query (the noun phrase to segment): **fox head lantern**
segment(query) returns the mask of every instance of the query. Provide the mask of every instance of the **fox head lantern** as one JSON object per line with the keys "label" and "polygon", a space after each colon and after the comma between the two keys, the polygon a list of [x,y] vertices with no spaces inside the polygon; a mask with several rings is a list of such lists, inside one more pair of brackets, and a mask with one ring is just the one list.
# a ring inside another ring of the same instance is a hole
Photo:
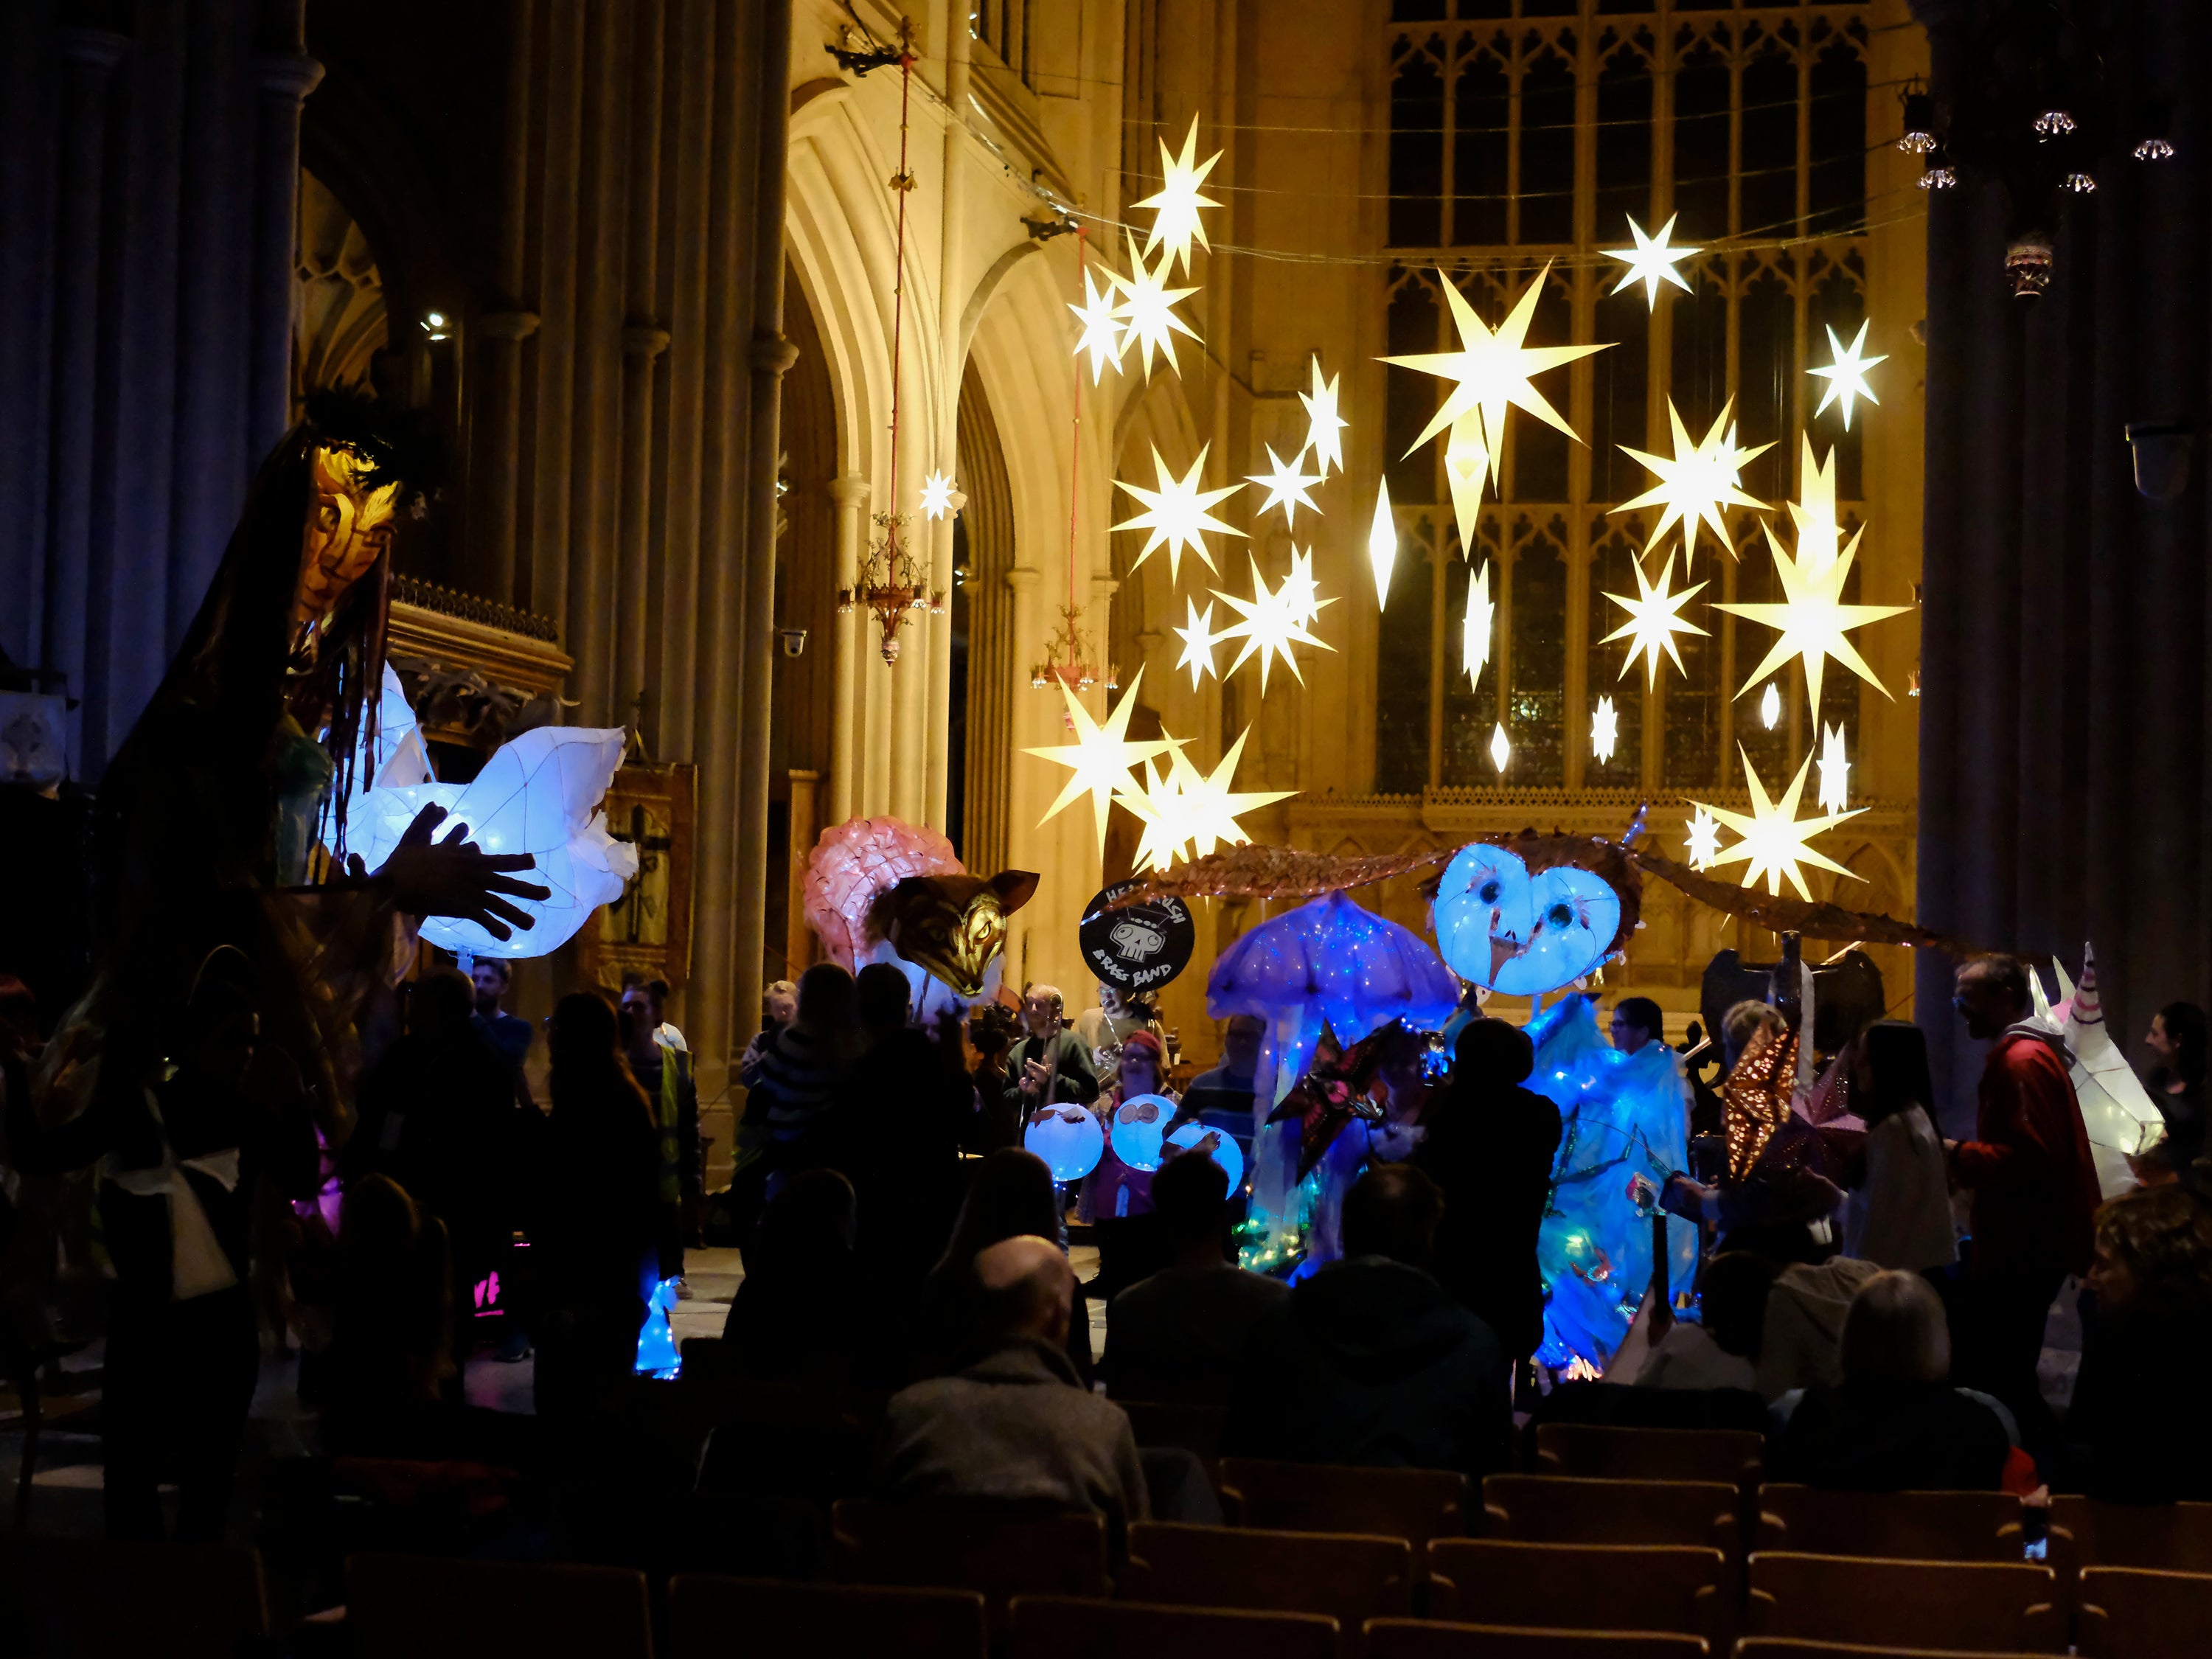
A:
{"label": "fox head lantern", "polygon": [[1021,908],[1034,894],[1040,878],[1034,872],[1006,870],[988,878],[958,872],[904,878],[877,898],[869,913],[869,927],[904,959],[940,981],[959,997],[981,995],[988,971],[1004,947],[1006,917]]}

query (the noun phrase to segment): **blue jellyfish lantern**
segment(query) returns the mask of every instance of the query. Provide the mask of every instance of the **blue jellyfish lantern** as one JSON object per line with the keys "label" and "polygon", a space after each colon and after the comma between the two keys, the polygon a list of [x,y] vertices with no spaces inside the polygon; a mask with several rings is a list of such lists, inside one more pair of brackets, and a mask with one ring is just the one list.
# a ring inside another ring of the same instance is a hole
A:
{"label": "blue jellyfish lantern", "polygon": [[1159,1094],[1143,1094],[1123,1100],[1115,1110],[1109,1138],[1115,1156],[1132,1169],[1150,1173],[1159,1168],[1163,1133],[1176,1115],[1176,1103]]}
{"label": "blue jellyfish lantern", "polygon": [[1055,1182],[1065,1184],[1083,1179],[1097,1165],[1105,1146],[1105,1133],[1097,1117],[1085,1106],[1063,1103],[1041,1109],[1024,1132],[1024,1146],[1047,1164]]}

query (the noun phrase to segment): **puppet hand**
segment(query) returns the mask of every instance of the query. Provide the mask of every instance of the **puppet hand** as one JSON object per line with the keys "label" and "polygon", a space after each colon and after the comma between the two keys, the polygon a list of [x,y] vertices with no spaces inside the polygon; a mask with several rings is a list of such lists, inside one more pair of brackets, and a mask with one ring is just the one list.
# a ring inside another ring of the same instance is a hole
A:
{"label": "puppet hand", "polygon": [[432,837],[448,814],[434,803],[419,811],[378,875],[392,883],[395,904],[404,915],[444,916],[476,923],[498,940],[511,938],[513,927],[533,927],[534,920],[500,895],[538,901],[550,896],[550,889],[516,880],[508,872],[534,868],[535,859],[530,854],[489,855],[469,841],[467,825],[459,823],[440,842]]}

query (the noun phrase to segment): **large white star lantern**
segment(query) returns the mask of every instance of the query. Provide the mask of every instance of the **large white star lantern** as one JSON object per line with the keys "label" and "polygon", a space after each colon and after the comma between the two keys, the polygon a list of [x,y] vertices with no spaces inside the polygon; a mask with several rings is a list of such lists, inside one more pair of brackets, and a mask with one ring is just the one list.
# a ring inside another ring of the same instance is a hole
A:
{"label": "large white star lantern", "polygon": [[952,498],[959,493],[954,477],[940,470],[933,470],[924,481],[920,497],[920,506],[929,520],[939,520],[957,510]]}
{"label": "large white star lantern", "polygon": [[1249,602],[1215,589],[1212,594],[1237,613],[1241,619],[1227,627],[1218,637],[1223,643],[1235,638],[1243,638],[1244,647],[1222,678],[1233,673],[1256,653],[1259,659],[1262,696],[1266,693],[1271,660],[1279,657],[1302,685],[1304,678],[1290,647],[1303,644],[1334,650],[1312,635],[1306,627],[1309,606],[1315,610],[1334,600],[1312,601],[1288,579],[1271,591],[1255,559],[1249,556],[1255,596]]}
{"label": "large white star lantern", "polygon": [[1629,620],[1600,642],[1628,638],[1632,645],[1619,677],[1623,678],[1641,655],[1647,665],[1647,689],[1656,684],[1660,652],[1663,650],[1680,672],[1686,673],[1674,638],[1676,634],[1705,635],[1708,632],[1680,616],[1680,608],[1706,585],[1704,581],[1681,590],[1669,591],[1674,555],[1670,550],[1656,586],[1646,576],[1640,561],[1631,567],[1639,591],[1636,599],[1608,592],[1604,596],[1624,607]]}
{"label": "large white star lantern", "polygon": [[1648,307],[1656,311],[1657,287],[1664,281],[1688,294],[1692,291],[1689,284],[1674,268],[1681,261],[1703,251],[1700,247],[1671,247],[1668,244],[1676,218],[1671,216],[1655,238],[1649,237],[1632,216],[1627,222],[1636,246],[1630,249],[1600,250],[1608,258],[1623,261],[1629,266],[1613,292],[1619,295],[1640,281],[1646,286]]}
{"label": "large white star lantern", "polygon": [[1601,763],[1609,763],[1616,751],[1618,738],[1618,714],[1611,696],[1600,697],[1593,714],[1590,744],[1592,756]]}
{"label": "large white star lantern", "polygon": [[1099,289],[1093,271],[1087,265],[1083,273],[1085,294],[1085,303],[1068,307],[1083,325],[1073,354],[1079,359],[1089,355],[1094,386],[1100,384],[1105,367],[1110,362],[1117,373],[1129,339],[1116,315],[1113,296],[1116,288],[1110,277],[1105,289]]}
{"label": "large white star lantern", "polygon": [[1191,241],[1211,249],[1199,210],[1221,205],[1201,193],[1203,184],[1223,155],[1218,151],[1200,164],[1194,161],[1198,118],[1194,113],[1179,156],[1170,153],[1164,140],[1159,141],[1163,176],[1163,189],[1133,205],[1155,210],[1154,222],[1145,247],[1147,253],[1164,244],[1162,274],[1176,263],[1187,275],[1191,266]]}
{"label": "large white star lantern", "polygon": [[1847,631],[1907,611],[1911,607],[1844,604],[1841,597],[1863,530],[1854,534],[1849,545],[1823,568],[1813,568],[1814,556],[1790,556],[1768,525],[1763,526],[1784,592],[1784,603],[1717,603],[1714,608],[1778,630],[1779,636],[1738,691],[1741,696],[1794,656],[1803,663],[1810,708],[1819,710],[1825,661],[1832,657],[1887,696],[1887,690],[1847,637]]}
{"label": "large white star lantern", "polygon": [[1182,652],[1176,667],[1189,669],[1193,688],[1196,690],[1201,677],[1216,677],[1212,652],[1218,638],[1212,632],[1213,608],[1211,601],[1201,613],[1193,599],[1186,595],[1188,625],[1172,629],[1182,643]]}
{"label": "large white star lantern", "polygon": [[1062,684],[1068,719],[1077,738],[1073,744],[1026,750],[1027,754],[1070,768],[1072,775],[1039,823],[1047,822],[1086,793],[1091,796],[1099,847],[1103,851],[1111,801],[1115,793],[1128,785],[1130,768],[1139,762],[1164,752],[1169,746],[1164,740],[1133,741],[1126,737],[1129,720],[1137,706],[1143,671],[1141,667],[1104,723],[1096,722],[1072,690]]}
{"label": "large white star lantern", "polygon": [[1482,440],[1492,487],[1498,483],[1506,416],[1511,408],[1519,407],[1580,442],[1578,436],[1534,385],[1529,377],[1607,348],[1606,343],[1531,347],[1524,343],[1549,270],[1548,262],[1520,295],[1504,322],[1493,332],[1446,275],[1439,270],[1438,280],[1453,314],[1462,343],[1456,351],[1385,357],[1381,361],[1453,381],[1453,387],[1407,453],[1473,411],[1480,412]]}
{"label": "large white star lantern", "polygon": [[1170,769],[1164,778],[1147,760],[1143,788],[1118,793],[1114,799],[1143,822],[1146,830],[1133,860],[1133,867],[1165,872],[1176,860],[1210,854],[1219,844],[1248,845],[1250,839],[1237,821],[1241,815],[1290,797],[1297,792],[1237,792],[1231,783],[1250,729],[1247,727],[1210,774],[1200,772],[1188,759],[1181,741],[1170,738]]}
{"label": "large white star lantern", "polygon": [[1818,804],[1824,811],[1842,811],[1847,807],[1849,763],[1846,754],[1844,735],[1842,726],[1824,725],[1821,747],[1818,757]]}
{"label": "large white star lantern", "polygon": [[1753,811],[1747,815],[1694,801],[1691,804],[1743,838],[1708,860],[1712,866],[1740,861],[1747,865],[1741,884],[1754,889],[1764,878],[1770,895],[1779,896],[1785,878],[1803,900],[1811,901],[1800,866],[1806,864],[1855,879],[1863,878],[1808,845],[1811,837],[1857,815],[1862,809],[1801,819],[1796,814],[1811,764],[1810,756],[1802,763],[1793,781],[1778,800],[1770,801],[1750,761],[1741,749]]}
{"label": "large white star lantern", "polygon": [[1259,517],[1279,505],[1288,524],[1294,527],[1296,509],[1302,504],[1318,516],[1320,510],[1310,496],[1311,488],[1322,481],[1318,474],[1306,476],[1299,469],[1305,452],[1300,451],[1286,462],[1278,456],[1272,445],[1265,446],[1270,471],[1263,475],[1248,475],[1247,482],[1261,486],[1266,495],[1255,514]]}
{"label": "large white star lantern", "polygon": [[1125,296],[1112,313],[1123,325],[1122,351],[1133,343],[1139,349],[1145,377],[1148,380],[1156,349],[1178,373],[1173,336],[1178,332],[1195,341],[1200,337],[1173,309],[1175,302],[1197,291],[1195,288],[1170,289],[1166,284],[1169,255],[1164,252],[1158,266],[1148,268],[1132,234],[1127,238],[1131,275],[1109,272],[1109,283]]}
{"label": "large white star lantern", "polygon": [[1338,413],[1340,375],[1324,380],[1317,355],[1310,360],[1310,391],[1298,394],[1309,421],[1305,447],[1312,453],[1316,469],[1325,481],[1331,471],[1342,468],[1341,434],[1349,423]]}
{"label": "large white star lantern", "polygon": [[1170,560],[1170,582],[1179,580],[1180,556],[1187,549],[1195,553],[1210,571],[1219,572],[1201,537],[1205,531],[1242,538],[1247,533],[1212,516],[1206,509],[1244,487],[1241,482],[1214,491],[1201,489],[1200,483],[1211,443],[1203,447],[1185,475],[1179,479],[1172,474],[1155,447],[1152,451],[1158,489],[1149,489],[1116,479],[1115,486],[1143,503],[1146,510],[1112,527],[1115,530],[1147,529],[1152,533],[1130,568],[1140,567],[1154,550],[1165,545]]}
{"label": "large white star lantern", "polygon": [[1879,404],[1864,376],[1867,369],[1887,360],[1886,356],[1863,356],[1863,352],[1869,324],[1864,321],[1849,349],[1843,347],[1832,325],[1826,329],[1832,354],[1831,365],[1809,368],[1807,373],[1828,380],[1828,388],[1814,413],[1823,414],[1832,403],[1840,402],[1844,430],[1849,431],[1856,398],[1863,398],[1870,404]]}
{"label": "large white star lantern", "polygon": [[1731,416],[1733,399],[1729,399],[1701,441],[1694,445],[1670,397],[1668,405],[1674,453],[1670,460],[1623,445],[1620,449],[1656,475],[1660,482],[1643,494],[1610,510],[1614,514],[1658,504],[1665,508],[1646,546],[1655,549],[1675,524],[1682,526],[1686,570],[1701,522],[1733,553],[1733,547],[1721,508],[1736,505],[1764,511],[1767,506],[1741,489],[1741,466],[1771,447],[1771,443],[1747,448],[1737,446]]}

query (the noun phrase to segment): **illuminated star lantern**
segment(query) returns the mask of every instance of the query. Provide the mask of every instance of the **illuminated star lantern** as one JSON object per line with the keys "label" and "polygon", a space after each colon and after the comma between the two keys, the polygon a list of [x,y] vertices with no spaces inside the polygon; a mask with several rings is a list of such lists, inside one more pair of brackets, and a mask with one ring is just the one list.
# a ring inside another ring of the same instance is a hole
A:
{"label": "illuminated star lantern", "polygon": [[1849,545],[1825,569],[1808,569],[1808,560],[1792,559],[1768,526],[1763,526],[1785,595],[1783,604],[1717,604],[1715,608],[1778,630],[1780,635],[1736,695],[1740,696],[1793,656],[1803,661],[1810,708],[1819,709],[1825,660],[1832,657],[1887,696],[1890,696],[1846,636],[1847,631],[1907,611],[1911,607],[1843,604],[1841,595],[1863,530],[1854,534]]}
{"label": "illuminated star lantern", "polygon": [[1368,550],[1377,592],[1378,611],[1384,608],[1397,550],[1398,537],[1385,477],[1378,483],[1378,497],[1368,540]]}
{"label": "illuminated star lantern", "polygon": [[1302,451],[1285,463],[1269,445],[1265,447],[1271,471],[1265,475],[1248,475],[1247,482],[1261,486],[1267,494],[1255,514],[1255,517],[1279,505],[1284,509],[1286,523],[1294,526],[1296,508],[1302,504],[1317,514],[1320,510],[1310,495],[1311,486],[1322,481],[1319,475],[1304,475],[1297,469],[1305,452]]}
{"label": "illuminated star lantern", "polygon": [[1787,503],[1797,535],[1797,561],[1806,571],[1816,573],[1826,569],[1837,558],[1842,538],[1836,503],[1835,452],[1832,449],[1825,459],[1816,456],[1808,434],[1801,437],[1802,500]]}
{"label": "illuminated star lantern", "polygon": [[1211,601],[1201,613],[1193,599],[1186,595],[1188,625],[1172,629],[1182,641],[1183,650],[1176,667],[1189,669],[1194,690],[1198,686],[1201,675],[1213,678],[1216,674],[1212,653],[1218,638],[1211,632],[1213,606]]}
{"label": "illuminated star lantern", "polygon": [[1772,731],[1778,723],[1781,714],[1781,702],[1778,687],[1770,680],[1765,690],[1759,703],[1759,717],[1764,729]]}
{"label": "illuminated star lantern", "polygon": [[1767,506],[1743,492],[1740,486],[1741,467],[1772,445],[1739,448],[1730,418],[1732,398],[1716,419],[1703,441],[1694,445],[1670,398],[1668,404],[1674,454],[1669,460],[1623,445],[1622,450],[1656,476],[1660,482],[1640,495],[1609,511],[1619,514],[1652,505],[1663,505],[1664,510],[1647,546],[1656,548],[1675,523],[1682,525],[1686,571],[1701,521],[1733,554],[1733,548],[1721,508],[1731,505],[1765,510]]}
{"label": "illuminated star lantern", "polygon": [[1843,728],[1839,726],[1824,726],[1822,744],[1818,758],[1819,778],[1818,804],[1825,811],[1839,812],[1847,807],[1849,765]]}
{"label": "illuminated star lantern", "polygon": [[1829,386],[1815,412],[1816,416],[1840,399],[1844,430],[1849,430],[1856,398],[1863,397],[1871,404],[1879,404],[1865,378],[1865,370],[1887,360],[1887,356],[1861,356],[1869,324],[1864,321],[1848,351],[1842,346],[1832,325],[1826,330],[1832,349],[1832,364],[1808,369],[1809,374],[1828,380]]}
{"label": "illuminated star lantern", "polygon": [[1084,274],[1085,297],[1084,305],[1067,307],[1084,325],[1073,354],[1079,359],[1089,354],[1095,386],[1101,381],[1104,367],[1111,362],[1118,374],[1128,337],[1117,319],[1112,296],[1115,288],[1110,278],[1104,290],[1097,286],[1093,271],[1086,266]]}
{"label": "illuminated star lantern", "polygon": [[951,476],[934,469],[925,481],[921,493],[921,506],[926,516],[932,520],[941,520],[954,509],[951,498],[956,492],[955,483]]}
{"label": "illuminated star lantern", "polygon": [[1172,475],[1155,447],[1152,450],[1158,488],[1151,490],[1115,479],[1115,486],[1144,503],[1146,510],[1114,526],[1115,530],[1149,529],[1151,535],[1130,568],[1137,568],[1158,547],[1166,546],[1170,562],[1171,582],[1179,579],[1180,554],[1186,548],[1194,552],[1210,571],[1219,573],[1201,535],[1207,531],[1243,538],[1246,533],[1211,515],[1207,508],[1244,487],[1241,483],[1208,492],[1199,486],[1210,445],[1204,446],[1187,472],[1180,480]]}
{"label": "illuminated star lantern", "polygon": [[1489,753],[1497,771],[1501,775],[1507,768],[1511,754],[1510,746],[1501,721],[1494,726],[1493,735],[1489,745]]}
{"label": "illuminated star lantern", "polygon": [[1142,762],[1144,783],[1141,790],[1117,790],[1112,799],[1141,821],[1144,832],[1133,858],[1133,871],[1149,869],[1164,873],[1180,858],[1187,857],[1189,841],[1188,815],[1180,781],[1182,773],[1190,769],[1182,760],[1179,741],[1170,737],[1167,739],[1172,758],[1169,772],[1164,778],[1151,757]]}
{"label": "illuminated star lantern", "polygon": [[1445,448],[1445,468],[1452,499],[1462,556],[1470,559],[1482,489],[1490,459],[1489,452],[1483,441],[1480,416],[1471,411],[1453,423]]}
{"label": "illuminated star lantern", "polygon": [[1310,360],[1310,392],[1298,394],[1307,414],[1309,424],[1305,448],[1312,453],[1319,472],[1324,482],[1331,471],[1342,469],[1341,433],[1350,424],[1338,414],[1340,376],[1323,380],[1317,355]]}
{"label": "illuminated star lantern", "polygon": [[1533,347],[1523,343],[1549,270],[1548,262],[1518,298],[1506,319],[1493,333],[1443,271],[1437,274],[1460,333],[1460,350],[1382,358],[1382,362],[1451,380],[1455,386],[1407,453],[1474,410],[1480,410],[1492,487],[1499,479],[1506,415],[1517,406],[1580,442],[1571,428],[1531,383],[1531,376],[1606,349],[1607,343]]}
{"label": "illuminated star lantern", "polygon": [[1719,853],[1718,825],[1710,809],[1698,805],[1689,823],[1685,845],[1690,866],[1693,871],[1702,871],[1710,867]]}
{"label": "illuminated star lantern", "polygon": [[1286,604],[1302,624],[1313,622],[1325,605],[1334,601],[1321,599],[1313,574],[1311,550],[1297,549],[1294,544],[1291,550],[1291,568],[1281,588]]}
{"label": "illuminated star lantern", "polygon": [[1778,801],[1770,802],[1748,757],[1741,749],[1753,811],[1750,816],[1692,802],[1743,838],[1709,860],[1714,866],[1741,861],[1747,865],[1741,884],[1753,889],[1765,878],[1770,895],[1779,896],[1785,878],[1803,900],[1811,900],[1799,866],[1808,865],[1855,879],[1863,879],[1807,844],[1811,837],[1859,814],[1858,810],[1797,819],[1797,805],[1812,763],[1809,757],[1801,766],[1792,783]]}
{"label": "illuminated star lantern", "polygon": [[1705,635],[1708,631],[1689,623],[1678,614],[1684,605],[1706,585],[1704,581],[1681,590],[1668,592],[1674,555],[1669,552],[1656,586],[1649,580],[1639,561],[1632,567],[1640,592],[1635,599],[1609,592],[1604,596],[1622,605],[1630,619],[1601,642],[1629,638],[1632,643],[1619,676],[1623,678],[1641,655],[1647,662],[1647,688],[1656,684],[1659,655],[1662,648],[1679,671],[1686,673],[1674,638],[1676,634]]}
{"label": "illuminated star lantern", "polygon": [[1200,337],[1173,311],[1174,302],[1197,291],[1195,288],[1170,289],[1166,285],[1168,256],[1164,253],[1158,267],[1148,268],[1131,234],[1127,243],[1132,271],[1128,276],[1109,271],[1109,281],[1125,296],[1112,314],[1122,323],[1124,352],[1133,342],[1140,348],[1145,376],[1148,379],[1156,348],[1178,371],[1172,337],[1177,331],[1196,341]]}
{"label": "illuminated star lantern", "polygon": [[1600,698],[1593,714],[1591,735],[1591,753],[1600,763],[1610,763],[1617,748],[1618,722],[1617,712],[1609,696]]}
{"label": "illuminated star lantern", "polygon": [[1188,830],[1193,856],[1203,857],[1214,851],[1217,844],[1243,845],[1250,839],[1236,821],[1240,815],[1291,797],[1296,791],[1234,792],[1231,787],[1235,772],[1250,729],[1248,726],[1210,774],[1200,774],[1177,749],[1176,755],[1181,781],[1185,827]]}
{"label": "illuminated star lantern", "polygon": [[1103,851],[1112,796],[1130,783],[1130,769],[1139,761],[1162,753],[1169,747],[1164,741],[1130,741],[1126,735],[1128,721],[1136,707],[1143,671],[1141,667],[1104,723],[1095,722],[1072,690],[1061,684],[1069,720],[1077,737],[1074,744],[1027,750],[1026,753],[1070,768],[1073,775],[1039,823],[1047,822],[1086,793],[1091,796],[1099,846]]}
{"label": "illuminated star lantern", "polygon": [[1619,295],[1640,280],[1646,286],[1648,307],[1656,311],[1657,287],[1664,281],[1687,293],[1693,291],[1674,267],[1683,260],[1703,251],[1698,247],[1669,247],[1668,243],[1676,219],[1672,216],[1655,238],[1648,237],[1632,216],[1628,224],[1636,245],[1632,249],[1601,250],[1607,257],[1624,261],[1629,267],[1613,292]]}
{"label": "illuminated star lantern", "polygon": [[1304,680],[1290,647],[1297,642],[1334,650],[1309,632],[1299,615],[1303,602],[1288,579],[1279,587],[1271,591],[1258,569],[1256,560],[1249,556],[1255,592],[1249,602],[1214,589],[1213,595],[1237,612],[1242,620],[1229,625],[1218,637],[1222,643],[1237,637],[1246,641],[1241,652],[1221,678],[1226,678],[1256,653],[1260,660],[1262,696],[1266,691],[1272,658],[1280,657],[1301,684]]}
{"label": "illuminated star lantern", "polygon": [[1200,193],[1206,179],[1222,156],[1218,151],[1202,163],[1194,162],[1197,119],[1194,114],[1180,155],[1171,155],[1164,140],[1159,141],[1163,175],[1163,189],[1133,205],[1156,210],[1152,228],[1145,246],[1147,253],[1164,244],[1167,251],[1160,268],[1164,276],[1170,264],[1178,262],[1187,274],[1191,265],[1191,241],[1211,249],[1198,210],[1221,205]]}
{"label": "illuminated star lantern", "polygon": [[1495,608],[1490,596],[1490,564],[1488,560],[1469,584],[1466,611],[1462,622],[1462,666],[1469,677],[1472,690],[1488,659],[1490,638]]}

